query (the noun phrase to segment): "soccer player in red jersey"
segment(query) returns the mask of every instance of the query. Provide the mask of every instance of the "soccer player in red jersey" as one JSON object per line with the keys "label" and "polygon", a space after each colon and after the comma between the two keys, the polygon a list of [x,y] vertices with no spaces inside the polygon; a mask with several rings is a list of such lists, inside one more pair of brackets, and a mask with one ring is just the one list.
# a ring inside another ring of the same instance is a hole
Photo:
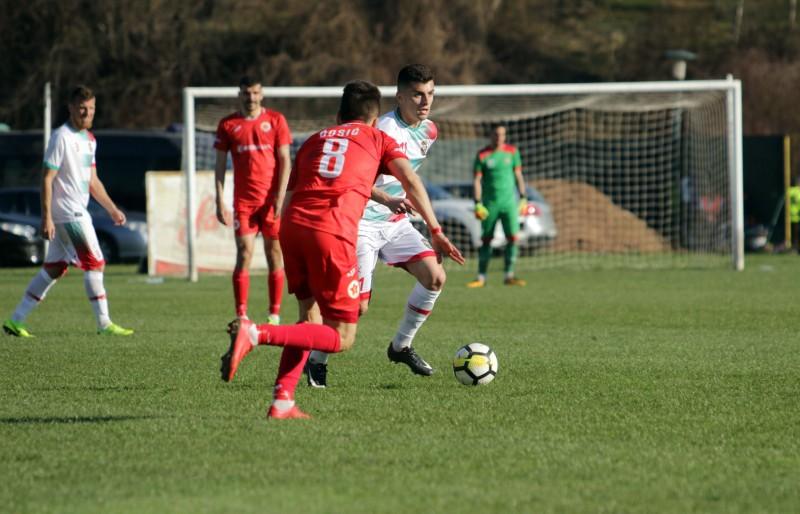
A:
{"label": "soccer player in red jersey", "polygon": [[[263,94],[261,81],[245,76],[240,82],[239,101],[241,110],[222,119],[219,124],[214,146],[217,150],[215,172],[217,218],[223,225],[234,225],[237,254],[232,278],[236,313],[237,317],[246,317],[249,287],[249,270],[254,248],[256,233],[262,232],[268,268],[269,322],[278,325],[284,278],[283,258],[278,238],[280,223],[279,217],[291,168],[290,146],[292,138],[286,119],[281,113],[261,107]],[[224,203],[223,194],[228,152],[232,155],[234,175],[234,210],[232,214]]]}
{"label": "soccer player in red jersey", "polygon": [[[399,181],[392,176],[383,174],[377,180],[359,226],[359,236],[357,246],[358,266],[361,289],[361,316],[367,313],[374,286],[374,272],[379,260],[404,270],[417,279],[410,293],[399,325],[387,348],[387,356],[391,362],[406,364],[414,374],[431,376],[435,369],[419,355],[412,345],[414,338],[431,313],[446,281],[446,273],[424,235],[415,228],[407,215],[394,212],[396,202],[405,203],[405,194]],[[429,117],[434,99],[435,87],[433,71],[424,64],[411,64],[401,68],[397,78],[397,107],[378,118],[376,126],[396,140],[417,172],[423,164],[431,147],[437,141],[438,129]],[[327,386],[328,355],[314,350],[309,356],[307,369],[309,386],[319,388]]]}
{"label": "soccer player in red jersey", "polygon": [[339,124],[312,135],[299,150],[288,187],[287,204],[282,219],[280,238],[286,257],[286,269],[289,291],[297,297],[302,323],[288,326],[256,325],[245,319],[235,319],[229,326],[231,341],[228,351],[222,358],[221,372],[223,380],[231,381],[241,361],[257,344],[284,346],[268,418],[309,418],[294,404],[294,393],[310,349],[334,353],[349,349],[354,343],[359,312],[360,292],[356,252],[358,225],[379,170],[386,170],[399,179],[413,204],[430,228],[433,250],[462,264],[464,260],[460,252],[445,236],[435,216],[423,184],[395,140],[374,126],[380,110],[380,93],[377,87],[366,81],[352,81],[345,86],[337,118]]}

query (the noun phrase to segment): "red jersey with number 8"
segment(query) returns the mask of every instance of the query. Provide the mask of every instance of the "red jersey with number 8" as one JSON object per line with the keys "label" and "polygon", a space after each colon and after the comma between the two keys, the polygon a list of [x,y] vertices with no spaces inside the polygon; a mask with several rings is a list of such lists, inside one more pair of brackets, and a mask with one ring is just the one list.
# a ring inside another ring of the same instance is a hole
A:
{"label": "red jersey with number 8", "polygon": [[338,235],[355,244],[359,222],[380,169],[385,169],[386,165],[394,159],[407,157],[398,144],[391,136],[362,122],[349,122],[323,130],[311,136],[298,151],[288,187],[292,195],[283,218],[287,222]]}

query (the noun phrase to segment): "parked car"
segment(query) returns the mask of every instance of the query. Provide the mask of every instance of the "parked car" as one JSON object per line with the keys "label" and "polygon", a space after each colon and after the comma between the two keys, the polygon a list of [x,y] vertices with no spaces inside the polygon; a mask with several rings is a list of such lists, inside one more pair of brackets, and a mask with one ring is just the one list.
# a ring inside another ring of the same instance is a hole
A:
{"label": "parked car", "polygon": [[31,224],[28,217],[14,214],[0,214],[0,265],[7,266],[27,266],[40,264],[44,256],[44,241],[39,235],[38,225]]}
{"label": "parked car", "polygon": [[[92,198],[89,203],[88,210],[92,217],[100,246],[106,261],[111,263],[118,262],[133,262],[146,259],[147,253],[147,236],[146,215],[140,212],[126,211],[127,223],[121,226],[117,226],[102,206]],[[39,232],[41,213],[39,188],[31,187],[12,188],[0,189],[0,217],[13,216],[14,223],[32,226],[35,230],[36,238],[41,239]],[[30,264],[35,264],[42,261],[43,254],[39,260]]]}
{"label": "parked car", "polygon": [[[481,246],[481,224],[474,214],[473,184],[469,182],[449,182],[437,184],[425,184],[437,217],[449,238],[463,251],[473,251]],[[527,211],[520,219],[520,247],[533,250],[542,246],[556,237],[557,231],[550,206],[535,188],[528,186],[527,191],[528,206]],[[501,224],[499,222],[495,228],[494,236],[490,244],[494,248],[502,248],[506,242]],[[418,216],[411,220],[416,227],[424,232],[427,228]]]}

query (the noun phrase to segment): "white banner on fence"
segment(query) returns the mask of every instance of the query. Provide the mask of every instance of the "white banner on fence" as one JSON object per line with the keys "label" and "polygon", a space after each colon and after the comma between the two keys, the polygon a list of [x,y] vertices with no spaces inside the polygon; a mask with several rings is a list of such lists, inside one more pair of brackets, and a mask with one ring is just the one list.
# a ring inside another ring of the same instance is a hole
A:
{"label": "white banner on fence", "polygon": [[[150,171],[146,173],[147,214],[148,228],[148,269],[150,275],[187,275],[188,258],[186,224],[185,175],[181,172]],[[236,249],[233,228],[222,225],[216,218],[214,175],[213,171],[198,171],[196,177],[197,210],[192,218],[196,226],[197,262],[199,272],[231,272],[235,264]],[[266,270],[266,264],[262,239],[258,236],[250,270]],[[226,173],[225,200],[228,208],[232,208],[233,183],[232,172]]]}

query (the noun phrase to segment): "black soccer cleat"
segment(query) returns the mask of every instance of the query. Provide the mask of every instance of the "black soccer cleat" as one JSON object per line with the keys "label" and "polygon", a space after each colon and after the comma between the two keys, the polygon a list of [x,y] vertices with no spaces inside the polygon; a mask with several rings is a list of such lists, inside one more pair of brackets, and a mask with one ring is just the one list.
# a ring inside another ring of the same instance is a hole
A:
{"label": "black soccer cleat", "polygon": [[309,361],[307,361],[305,369],[307,376],[308,385],[315,388],[326,388],[327,382],[327,363],[316,363]]}
{"label": "black soccer cleat", "polygon": [[395,363],[403,363],[409,366],[409,367],[414,374],[425,376],[429,376],[433,374],[434,370],[423,358],[418,355],[414,348],[410,346],[400,351],[394,350],[391,341],[386,352],[389,360]]}

